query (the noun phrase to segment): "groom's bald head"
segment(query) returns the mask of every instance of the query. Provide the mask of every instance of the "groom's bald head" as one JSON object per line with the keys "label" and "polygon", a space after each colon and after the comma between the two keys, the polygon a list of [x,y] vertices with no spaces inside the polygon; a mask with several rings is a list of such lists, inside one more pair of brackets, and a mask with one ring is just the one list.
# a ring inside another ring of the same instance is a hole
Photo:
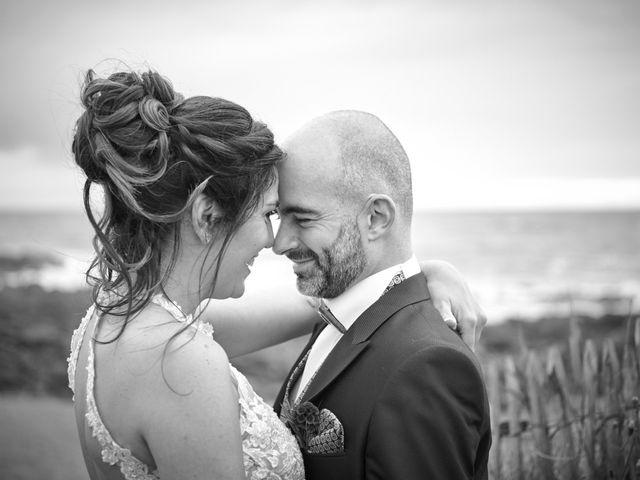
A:
{"label": "groom's bald head", "polygon": [[[410,222],[413,208],[410,164],[405,151],[396,137],[386,125],[375,115],[361,111],[345,110],[328,113],[311,121],[290,138],[284,145],[285,151],[289,148],[293,151],[306,144],[327,149],[327,155],[321,157],[330,164],[307,164],[303,166],[311,176],[316,172],[330,179],[336,195],[343,199],[345,206],[362,204],[371,193],[386,194],[392,198],[398,208],[398,212],[406,222]],[[319,157],[296,156],[295,162],[305,162],[305,158],[317,158]]]}
{"label": "groom's bald head", "polygon": [[332,298],[342,293],[350,286],[380,270],[405,261],[412,253],[410,234],[412,200],[410,168],[406,153],[393,133],[374,115],[356,111],[337,111],[316,118],[300,129],[284,143],[285,159],[279,166],[279,190],[281,221],[274,243],[274,252],[286,255],[293,262],[299,290],[308,295]]}

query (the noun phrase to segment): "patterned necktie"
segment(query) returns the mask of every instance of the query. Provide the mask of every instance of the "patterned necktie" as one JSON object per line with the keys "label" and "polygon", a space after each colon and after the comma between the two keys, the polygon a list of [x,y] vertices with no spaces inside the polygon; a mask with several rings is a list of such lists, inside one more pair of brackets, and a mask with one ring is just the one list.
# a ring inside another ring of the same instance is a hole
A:
{"label": "patterned necktie", "polygon": [[342,334],[346,333],[346,329],[342,323],[335,317],[323,299],[319,299],[318,315],[329,325],[334,327]]}
{"label": "patterned necktie", "polygon": [[401,270],[395,274],[392,279],[388,285],[385,289],[382,295],[384,295],[395,286],[399,284],[403,281],[405,280],[405,276],[402,270]]}

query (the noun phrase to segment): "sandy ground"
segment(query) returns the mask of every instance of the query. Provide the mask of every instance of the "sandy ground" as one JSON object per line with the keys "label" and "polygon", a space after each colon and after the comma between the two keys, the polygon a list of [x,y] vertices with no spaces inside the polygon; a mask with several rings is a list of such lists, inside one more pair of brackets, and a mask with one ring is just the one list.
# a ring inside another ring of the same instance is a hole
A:
{"label": "sandy ground", "polygon": [[88,476],[82,458],[73,413],[71,401],[49,397],[35,397],[24,395],[9,395],[5,394],[0,396],[0,468],[0,478],[4,480],[33,480],[37,479],[60,480],[86,480]]}

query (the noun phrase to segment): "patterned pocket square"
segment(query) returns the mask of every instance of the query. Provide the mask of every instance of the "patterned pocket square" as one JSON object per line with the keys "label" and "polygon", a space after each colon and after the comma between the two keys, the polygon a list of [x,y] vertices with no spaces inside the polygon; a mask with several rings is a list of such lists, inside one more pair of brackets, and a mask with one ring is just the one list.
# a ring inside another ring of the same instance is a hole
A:
{"label": "patterned pocket square", "polygon": [[320,412],[320,419],[317,434],[309,437],[307,440],[307,449],[308,453],[319,455],[331,455],[344,453],[344,432],[342,424],[335,415],[329,409],[322,409]]}

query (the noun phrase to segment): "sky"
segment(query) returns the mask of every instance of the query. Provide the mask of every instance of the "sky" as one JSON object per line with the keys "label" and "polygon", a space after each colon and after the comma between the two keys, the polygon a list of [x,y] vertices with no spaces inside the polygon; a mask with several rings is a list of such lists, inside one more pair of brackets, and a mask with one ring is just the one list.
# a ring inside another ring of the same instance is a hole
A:
{"label": "sky", "polygon": [[335,109],[358,109],[375,113],[394,131],[408,152],[413,168],[415,205],[418,209],[640,208],[640,3],[636,0],[459,0],[187,1],[60,1],[4,0],[0,6],[0,63],[3,70],[0,108],[0,209],[80,210],[82,177],[69,152],[74,123],[80,112],[78,96],[84,70],[91,68],[108,73],[118,69],[153,69],[168,77],[182,94],[219,96],[238,102],[271,127],[280,141],[313,117]]}

